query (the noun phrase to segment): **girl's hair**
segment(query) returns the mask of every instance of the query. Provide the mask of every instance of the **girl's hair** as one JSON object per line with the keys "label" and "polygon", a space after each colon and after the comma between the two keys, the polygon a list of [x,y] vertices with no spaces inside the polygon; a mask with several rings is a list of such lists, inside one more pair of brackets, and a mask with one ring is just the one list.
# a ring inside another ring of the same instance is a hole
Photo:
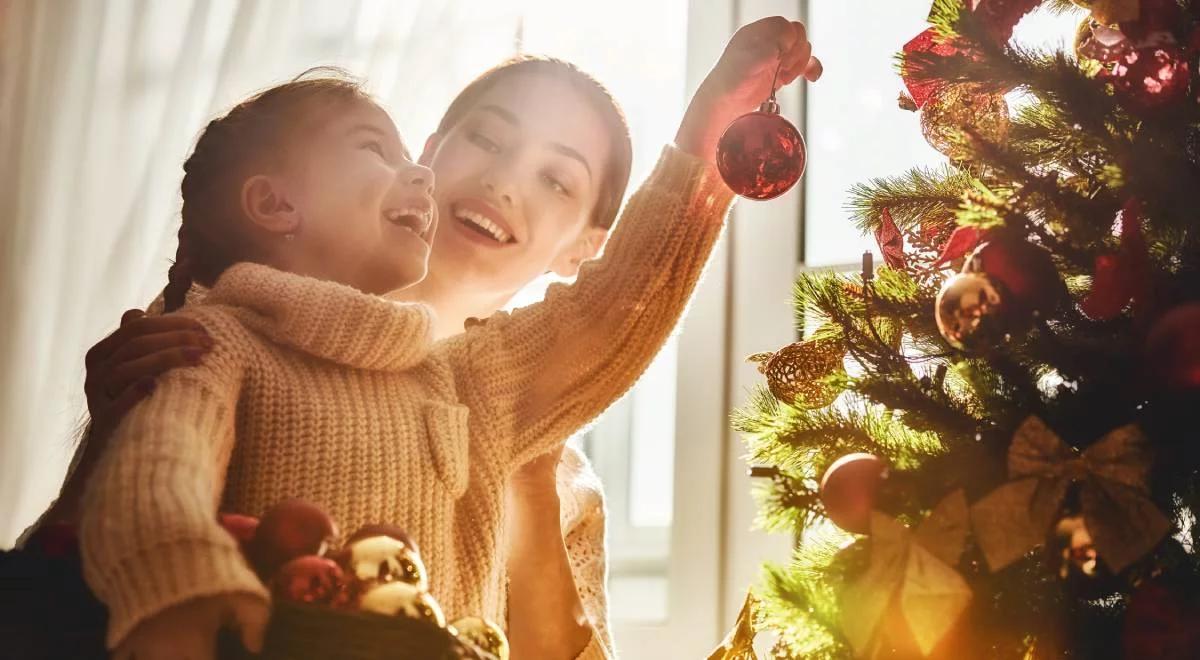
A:
{"label": "girl's hair", "polygon": [[542,56],[523,55],[508,60],[485,72],[465,87],[453,100],[438,125],[437,133],[446,136],[479,101],[485,93],[511,76],[527,73],[550,76],[566,81],[575,89],[581,92],[600,113],[606,123],[610,136],[610,160],[601,182],[599,197],[591,219],[592,225],[608,229],[616,219],[629,180],[632,158],[632,147],[628,124],[620,107],[612,95],[599,81],[569,62]]}
{"label": "girl's hair", "polygon": [[351,101],[371,101],[360,82],[338,68],[322,67],[308,70],[290,82],[267,89],[238,104],[224,116],[212,120],[201,133],[193,151],[182,167],[185,173],[181,187],[183,201],[176,257],[168,273],[168,282],[163,291],[164,311],[171,312],[182,306],[193,281],[210,287],[222,272],[235,263],[251,257],[245,241],[232,240],[241,229],[236,220],[240,213],[240,187],[251,165],[270,158],[283,151],[287,141],[320,109]]}

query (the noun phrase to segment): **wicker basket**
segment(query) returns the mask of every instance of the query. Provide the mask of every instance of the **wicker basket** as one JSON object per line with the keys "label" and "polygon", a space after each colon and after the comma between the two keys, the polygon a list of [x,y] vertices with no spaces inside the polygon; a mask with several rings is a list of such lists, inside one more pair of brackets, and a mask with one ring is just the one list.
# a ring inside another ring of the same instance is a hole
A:
{"label": "wicker basket", "polygon": [[263,652],[256,656],[244,650],[235,636],[225,634],[221,641],[220,660],[497,660],[494,656],[464,644],[446,630],[423,621],[364,612],[344,611],[286,601],[278,601],[273,604],[272,617],[268,628]]}

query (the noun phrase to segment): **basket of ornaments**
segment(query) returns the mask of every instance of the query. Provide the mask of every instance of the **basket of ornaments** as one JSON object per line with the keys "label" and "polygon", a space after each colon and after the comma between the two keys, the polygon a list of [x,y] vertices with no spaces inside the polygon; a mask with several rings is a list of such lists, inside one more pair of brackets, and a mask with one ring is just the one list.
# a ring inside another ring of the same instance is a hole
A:
{"label": "basket of ornaments", "polygon": [[233,634],[221,638],[221,660],[485,660],[509,660],[508,643],[501,628],[480,617],[468,617],[449,623],[428,587],[428,576],[415,542],[399,527],[383,524],[365,525],[348,536],[339,548],[329,542],[338,535],[334,522],[321,508],[302,500],[289,500],[276,505],[259,519],[235,514],[220,514],[220,523],[238,542],[249,563],[272,592],[272,612],[262,653],[253,655],[243,649]]}

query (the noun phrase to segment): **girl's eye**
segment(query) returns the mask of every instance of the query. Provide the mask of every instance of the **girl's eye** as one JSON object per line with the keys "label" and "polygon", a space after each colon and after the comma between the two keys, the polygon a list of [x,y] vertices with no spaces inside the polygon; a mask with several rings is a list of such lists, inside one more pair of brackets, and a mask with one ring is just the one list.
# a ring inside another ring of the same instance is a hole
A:
{"label": "girl's eye", "polygon": [[471,142],[490,153],[498,153],[502,150],[498,144],[481,133],[477,132],[471,132],[468,137]]}
{"label": "girl's eye", "polygon": [[570,196],[570,192],[563,183],[552,175],[548,174],[542,175],[543,182],[558,194],[565,196]]}
{"label": "girl's eye", "polygon": [[381,157],[386,158],[386,155],[381,143],[377,141],[371,141],[364,144],[363,147],[376,153]]}

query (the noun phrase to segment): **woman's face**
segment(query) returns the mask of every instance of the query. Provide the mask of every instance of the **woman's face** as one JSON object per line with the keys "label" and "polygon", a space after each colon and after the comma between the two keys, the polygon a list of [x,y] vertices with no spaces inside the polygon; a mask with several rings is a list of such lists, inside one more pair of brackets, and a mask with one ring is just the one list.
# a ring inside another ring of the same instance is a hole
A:
{"label": "woman's face", "polygon": [[441,216],[430,259],[430,277],[470,291],[510,295],[547,270],[572,275],[580,260],[593,256],[607,233],[590,222],[610,156],[609,130],[601,114],[568,82],[546,74],[521,73],[502,80],[481,96],[477,104],[445,135],[433,136],[423,157],[438,177],[434,195]]}

